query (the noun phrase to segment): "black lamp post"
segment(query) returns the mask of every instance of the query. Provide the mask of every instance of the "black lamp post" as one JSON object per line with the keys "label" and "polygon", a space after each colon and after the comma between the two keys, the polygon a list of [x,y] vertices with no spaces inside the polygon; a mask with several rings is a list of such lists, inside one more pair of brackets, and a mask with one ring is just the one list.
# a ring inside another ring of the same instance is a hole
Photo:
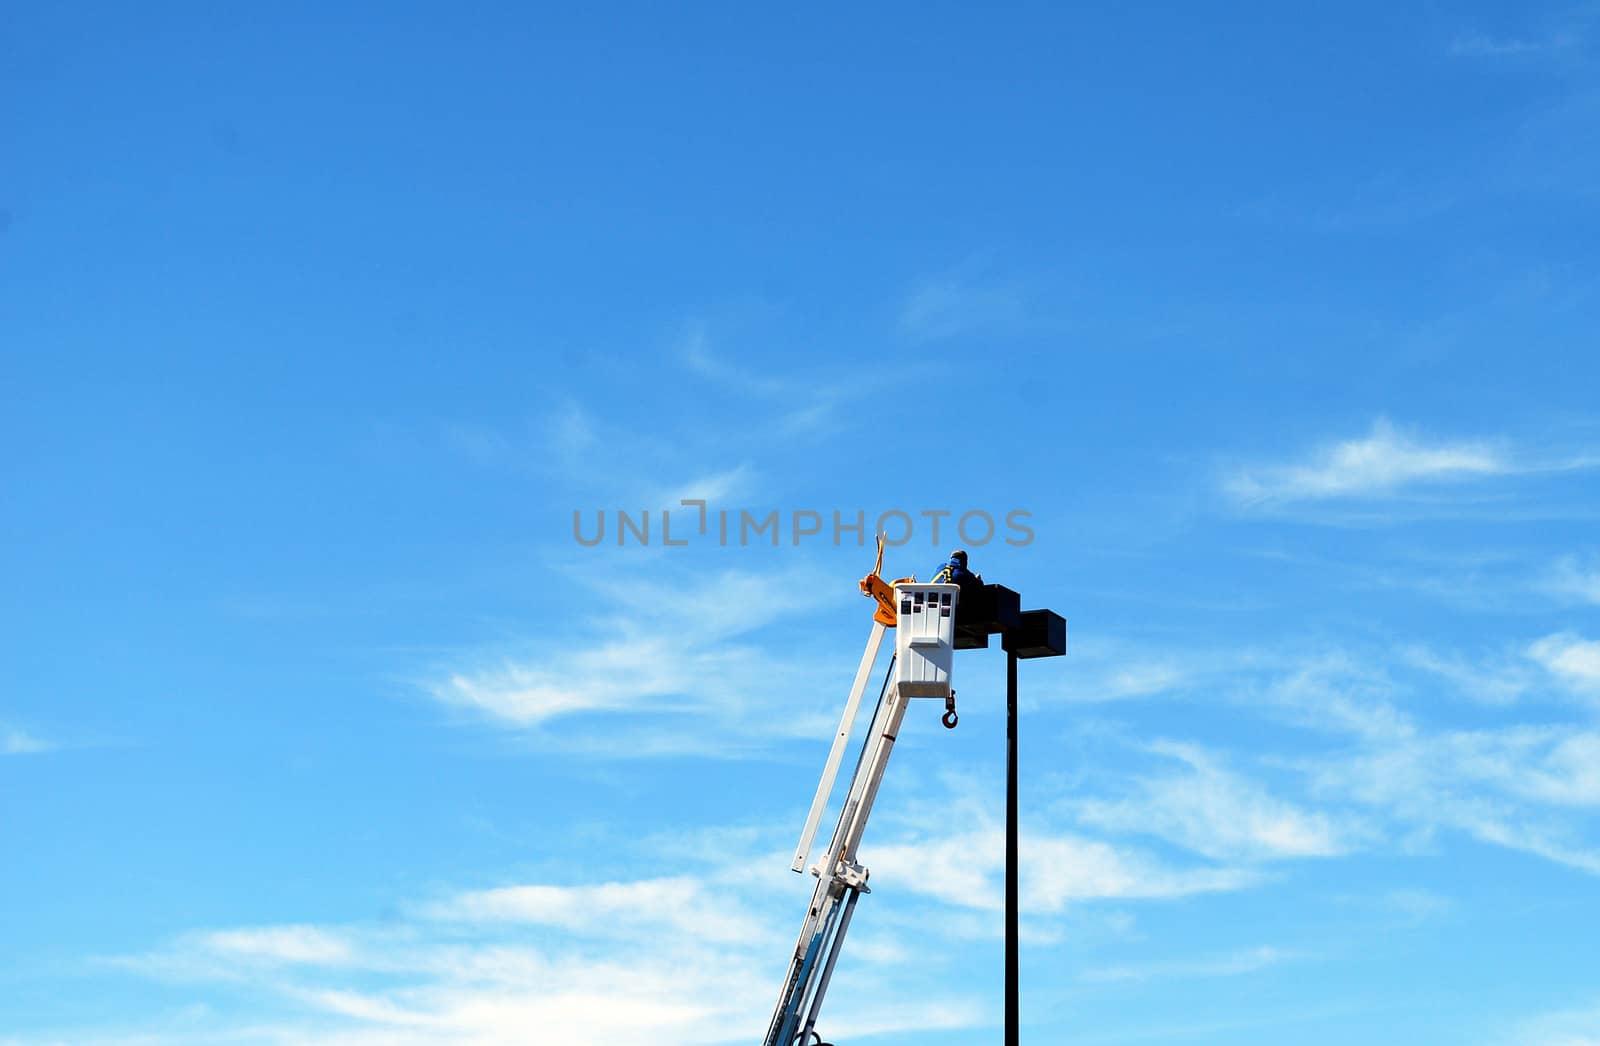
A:
{"label": "black lamp post", "polygon": [[1061,656],[1066,651],[1066,622],[1060,615],[1050,609],[1023,611],[1020,624],[1002,633],[1002,647],[1007,651],[1007,759],[1006,954],[1006,1027],[1005,1046],[1017,1046],[1019,1040],[1018,880],[1018,713],[1018,659]]}
{"label": "black lamp post", "polygon": [[986,648],[989,635],[999,633],[1007,656],[1007,778],[1005,929],[1005,1046],[1019,1046],[1018,872],[1018,714],[1018,660],[1064,655],[1066,648],[1066,621],[1058,614],[1048,609],[1021,611],[1019,594],[996,584],[963,592],[958,608],[954,646],[958,649]]}

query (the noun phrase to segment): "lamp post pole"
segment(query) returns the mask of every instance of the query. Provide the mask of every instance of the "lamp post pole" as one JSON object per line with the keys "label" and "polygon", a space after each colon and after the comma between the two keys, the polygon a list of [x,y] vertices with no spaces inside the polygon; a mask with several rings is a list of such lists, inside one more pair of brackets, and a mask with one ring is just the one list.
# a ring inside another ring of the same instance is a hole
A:
{"label": "lamp post pole", "polygon": [[955,629],[955,649],[987,648],[989,636],[998,634],[1007,656],[1007,783],[1005,901],[1005,989],[1004,1046],[1019,1046],[1020,1028],[1019,1006],[1018,767],[1018,660],[1065,655],[1067,647],[1066,621],[1057,613],[1047,609],[1021,611],[1019,593],[1000,585],[987,584],[969,594],[964,588]]}
{"label": "lamp post pole", "polygon": [[1009,622],[999,629],[1007,656],[1007,778],[1005,918],[1005,1046],[1020,1046],[1019,972],[1018,717],[1018,659],[1061,656],[1066,652],[1066,622],[1058,613],[1044,609],[1023,611],[1012,609]]}
{"label": "lamp post pole", "polygon": [[1014,651],[1007,651],[1007,787],[1005,925],[1005,1046],[1019,1046],[1018,876],[1018,754],[1017,679],[1018,657]]}

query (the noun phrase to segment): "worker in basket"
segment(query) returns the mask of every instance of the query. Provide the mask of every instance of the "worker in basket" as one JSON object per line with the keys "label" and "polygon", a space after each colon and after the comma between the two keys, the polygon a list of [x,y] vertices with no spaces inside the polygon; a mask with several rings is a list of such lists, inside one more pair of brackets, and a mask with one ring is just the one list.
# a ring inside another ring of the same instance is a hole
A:
{"label": "worker in basket", "polygon": [[949,559],[937,572],[932,579],[932,583],[951,583],[959,585],[964,595],[972,589],[983,585],[983,577],[968,570],[968,556],[965,550],[957,549],[951,553]]}

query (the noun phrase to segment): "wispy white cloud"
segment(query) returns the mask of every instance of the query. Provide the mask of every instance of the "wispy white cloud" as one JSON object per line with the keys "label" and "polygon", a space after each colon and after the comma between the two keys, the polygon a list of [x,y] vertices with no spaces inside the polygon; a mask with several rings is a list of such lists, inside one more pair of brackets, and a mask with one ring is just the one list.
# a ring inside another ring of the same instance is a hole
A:
{"label": "wispy white cloud", "polygon": [[731,387],[748,395],[758,397],[775,397],[784,395],[794,384],[775,377],[747,370],[730,363],[711,350],[709,333],[703,324],[693,324],[681,343],[679,353],[683,366],[690,372],[708,380]]}
{"label": "wispy white cloud", "polygon": [[1529,469],[1511,458],[1503,446],[1483,441],[1425,441],[1406,434],[1381,417],[1366,436],[1324,446],[1302,461],[1237,469],[1223,482],[1226,493],[1243,504],[1255,505],[1388,494],[1411,485],[1465,481]]}
{"label": "wispy white cloud", "polygon": [[[1413,691],[1373,659],[1335,653],[1321,655],[1301,671],[1269,680],[1256,691],[1271,706],[1294,708],[1298,724],[1346,736],[1347,741],[1319,757],[1286,761],[1305,770],[1312,798],[1368,808],[1370,826],[1394,843],[1426,838],[1440,831],[1458,832],[1482,842],[1518,850],[1589,872],[1600,873],[1600,840],[1589,839],[1588,820],[1576,812],[1600,803],[1600,775],[1592,769],[1599,741],[1589,727],[1575,722],[1510,725],[1474,730],[1431,727],[1400,704]],[[1552,644],[1549,651],[1556,660],[1573,645],[1569,641]],[[1588,664],[1579,653],[1574,671]]]}
{"label": "wispy white cloud", "polygon": [[[784,568],[768,572],[679,573],[663,581],[588,569],[573,576],[589,591],[593,613],[559,633],[513,650],[462,657],[465,664],[423,682],[425,691],[442,704],[471,712],[491,722],[561,740],[547,731],[553,724],[599,714],[632,713],[625,722],[612,721],[595,753],[620,757],[696,751],[734,755],[745,754],[748,743],[809,728],[825,707],[792,709],[784,716],[770,716],[759,701],[779,678],[792,690],[819,695],[829,693],[830,666],[765,646],[755,634],[785,617],[806,614],[837,595],[837,590],[802,568]],[[581,724],[563,735],[565,743],[583,745]]]}
{"label": "wispy white cloud", "polygon": [[698,506],[682,506],[683,499],[706,501],[706,512],[716,512],[720,506],[726,506],[736,498],[747,497],[754,491],[757,472],[746,463],[731,468],[698,475],[676,486],[659,489],[651,503],[673,512],[675,534],[680,539],[692,527],[697,528],[700,521]]}
{"label": "wispy white cloud", "polygon": [[1252,680],[1248,676],[1239,691],[1246,701],[1257,703],[1301,727],[1337,735],[1353,735],[1368,743],[1399,743],[1414,737],[1417,725],[1397,704],[1407,689],[1388,672],[1383,659],[1358,656],[1338,648],[1311,652],[1295,660],[1276,659],[1260,667],[1259,675]]}
{"label": "wispy white cloud", "polygon": [[1515,703],[1534,687],[1535,681],[1531,668],[1524,659],[1515,659],[1501,655],[1475,659],[1466,657],[1458,652],[1442,652],[1417,644],[1401,647],[1397,653],[1403,662],[1439,677],[1449,683],[1457,693],[1484,704],[1503,706]]}
{"label": "wispy white cloud", "polygon": [[1409,738],[1375,744],[1357,753],[1308,762],[1314,794],[1365,804],[1387,813],[1399,830],[1408,824],[1426,834],[1442,830],[1461,832],[1478,841],[1521,851],[1594,874],[1600,874],[1600,842],[1586,837],[1587,818],[1571,816],[1567,810],[1600,805],[1600,778],[1592,761],[1600,742],[1592,733],[1565,728],[1516,727],[1497,730],[1419,733]]}
{"label": "wispy white cloud", "polygon": [[595,420],[591,414],[578,402],[569,400],[547,415],[545,422],[548,445],[555,453],[568,460],[575,459],[593,450],[600,441]]}
{"label": "wispy white cloud", "polygon": [[[154,951],[113,960],[117,969],[174,982],[226,984],[235,1005],[199,1016],[194,1034],[155,1034],[162,1043],[236,1042],[280,1046],[310,1041],[358,1046],[480,1046],[517,1041],[689,1044],[747,1041],[765,1022],[811,883],[787,874],[787,851],[777,847],[769,829],[707,829],[644,842],[653,862],[699,861],[695,874],[580,882],[527,881],[457,892],[401,907],[382,923],[256,925],[182,933]],[[942,979],[940,955],[952,942],[999,936],[1004,832],[980,801],[961,793],[934,797],[953,818],[946,832],[920,836],[903,828],[922,816],[926,794],[884,812],[887,824],[903,826],[898,838],[862,847],[875,888],[852,932],[849,978],[836,980],[823,1021],[831,1039],[992,1025],[993,1008]],[[1251,886],[1262,879],[1254,870],[1206,864],[1175,865],[1138,850],[1047,829],[1024,833],[1023,905],[1033,917],[1029,940],[1049,943],[1051,918],[1086,900],[1162,901]],[[66,1036],[75,1043],[133,1043],[143,1031],[121,1038],[89,1029]],[[1149,975],[1200,976],[1225,972],[1174,969]],[[1252,960],[1262,965],[1289,956],[1261,951]]]}
{"label": "wispy white cloud", "polygon": [[1548,592],[1562,599],[1600,606],[1600,557],[1580,558],[1573,555],[1558,560],[1545,579],[1541,587]]}
{"label": "wispy white cloud", "polygon": [[[1263,877],[1249,868],[1211,865],[1173,866],[1147,853],[1068,832],[1025,832],[1018,845],[1026,855],[1019,870],[1021,905],[1036,914],[1060,913],[1072,903],[1111,900],[1166,900],[1198,894],[1240,890],[1257,884]],[[931,897],[953,907],[997,912],[1003,907],[1004,828],[987,817],[979,817],[942,834],[913,834],[891,843],[873,844],[863,857],[876,880],[892,883],[893,889]]]}
{"label": "wispy white cloud", "polygon": [[1436,176],[1414,166],[1402,164],[1376,168],[1355,176],[1347,171],[1286,183],[1247,202],[1238,209],[1242,217],[1278,227],[1305,228],[1319,233],[1347,232],[1353,229],[1395,228],[1430,219],[1459,206],[1471,197],[1470,187],[1457,178]]}
{"label": "wispy white cloud", "polygon": [[573,886],[525,885],[470,892],[426,907],[425,912],[431,919],[475,923],[547,925],[592,936],[637,936],[649,932],[677,932],[719,943],[759,944],[764,938],[764,925],[752,915],[742,912],[740,903],[726,889],[710,890],[705,880],[679,877]]}
{"label": "wispy white cloud", "polygon": [[308,925],[289,925],[258,928],[243,928],[200,934],[191,939],[190,944],[198,950],[240,960],[261,960],[271,962],[324,964],[349,962],[355,955],[350,941],[341,935],[319,927]]}
{"label": "wispy white cloud", "polygon": [[1264,878],[1253,869],[1221,866],[1174,867],[1136,850],[1062,833],[1029,841],[1030,858],[1038,864],[1028,892],[1034,906],[1043,911],[1055,911],[1073,901],[1111,899],[1172,899],[1197,894],[1236,891],[1259,884]]}
{"label": "wispy white cloud", "polygon": [[[346,931],[367,936],[366,947],[340,966],[312,963],[268,968],[208,947],[205,942],[182,938],[164,952],[127,963],[171,979],[228,981],[247,1007],[245,1014],[218,1014],[197,1040],[257,1042],[279,1046],[312,1041],[360,1046],[440,1044],[474,1046],[523,1041],[577,1042],[621,1046],[645,1040],[674,1044],[735,1041],[760,1024],[762,1001],[770,988],[752,969],[753,952],[743,949],[731,955],[724,942],[700,942],[677,933],[654,934],[596,952],[592,944],[555,944],[501,931],[465,938],[425,924],[414,924],[401,936],[389,931]],[[249,1006],[289,1013],[269,1021],[250,1015]]]}
{"label": "wispy white cloud", "polygon": [[1129,698],[1144,698],[1173,692],[1192,680],[1192,676],[1180,665],[1166,660],[1109,666],[1103,672],[1075,677],[1067,683],[1069,699],[1079,701],[1111,701]]}
{"label": "wispy white cloud", "polygon": [[497,666],[458,672],[430,688],[433,696],[445,703],[468,708],[511,726],[536,727],[548,720],[581,712],[619,711],[652,702],[655,711],[691,711],[706,704],[716,680],[748,659],[747,652],[689,649],[669,635],[645,634],[638,628],[617,629],[618,635],[578,649],[553,648],[528,660],[506,660]]}
{"label": "wispy white cloud", "polygon": [[441,436],[446,447],[476,465],[486,467],[496,466],[511,460],[516,453],[515,444],[506,434],[492,427],[474,423],[453,422],[443,426]]}
{"label": "wispy white cloud", "polygon": [[[1281,857],[1344,856],[1380,848],[1412,849],[1448,832],[1600,874],[1600,838],[1592,838],[1590,812],[1600,804],[1600,739],[1586,720],[1552,720],[1574,697],[1600,693],[1600,644],[1568,632],[1520,645],[1502,644],[1486,654],[1440,653],[1416,643],[1354,651],[1335,648],[1269,655],[1258,651],[1206,654],[1214,662],[1204,675],[1181,673],[1233,716],[1260,716],[1309,734],[1273,756],[1257,751],[1255,761],[1273,770],[1271,789],[1245,776],[1221,754],[1189,742],[1135,746],[1170,762],[1152,769],[1127,766],[1075,778],[1080,794],[1091,781],[1095,790],[1062,805],[1084,826],[1119,835],[1149,834],[1217,861],[1249,864]],[[1466,730],[1429,723],[1417,710],[1446,708],[1452,698],[1488,706],[1499,716],[1524,706],[1538,710],[1538,721]],[[1189,654],[1144,652],[1142,660],[1184,666]]]}
{"label": "wispy white cloud", "polygon": [[1303,808],[1276,796],[1224,767],[1219,757],[1195,745],[1160,742],[1147,746],[1150,751],[1180,763],[1182,770],[1139,777],[1130,794],[1116,799],[1087,799],[1074,804],[1079,818],[1085,823],[1114,832],[1151,834],[1216,860],[1238,861],[1337,856],[1351,852],[1364,830],[1351,819]]}
{"label": "wispy white cloud", "polygon": [[27,755],[44,753],[56,749],[55,745],[18,728],[0,725],[0,755]]}
{"label": "wispy white cloud", "polygon": [[1543,804],[1578,807],[1600,807],[1600,732],[1562,727],[1524,726],[1481,731],[1457,731],[1443,735],[1435,744],[1441,756],[1464,778],[1492,784],[1510,795]]}
{"label": "wispy white cloud", "polygon": [[1154,649],[1090,631],[1080,637],[1072,652],[1072,671],[1041,688],[1049,696],[1073,703],[1094,703],[1183,697],[1197,690],[1214,690],[1240,671],[1240,653],[1181,648]]}
{"label": "wispy white cloud", "polygon": [[1548,1012],[1520,1020],[1502,1040],[1507,1046],[1600,1046],[1600,1000],[1592,1000],[1584,1004],[1579,1004],[1567,1009]]}
{"label": "wispy white cloud", "polygon": [[549,472],[552,467],[568,472],[580,471],[590,464],[594,451],[601,442],[598,420],[579,401],[568,399],[557,402],[525,423],[508,427],[477,421],[452,421],[442,426],[441,435],[445,447],[480,467]]}
{"label": "wispy white cloud", "polygon": [[1119,965],[1088,970],[1082,975],[1084,980],[1095,982],[1112,982],[1225,977],[1252,973],[1300,957],[1294,952],[1265,945],[1228,953],[1194,958],[1160,960],[1132,965]]}
{"label": "wispy white cloud", "polygon": [[565,490],[568,503],[548,506],[560,512],[581,511],[592,525],[592,512],[622,507],[637,521],[640,511],[648,511],[657,528],[651,538],[660,542],[661,512],[672,510],[675,537],[684,534],[679,513],[695,514],[679,506],[681,497],[725,502],[733,497],[749,497],[759,489],[760,472],[747,461],[738,461],[743,452],[730,453],[726,439],[688,438],[680,431],[667,439],[659,429],[644,430],[602,415],[577,399],[554,397],[542,412],[518,423],[453,422],[443,426],[439,435],[446,449],[479,468],[522,477],[536,476],[547,484],[546,495]]}
{"label": "wispy white cloud", "polygon": [[933,341],[973,334],[992,334],[1009,332],[1020,328],[1027,319],[1028,303],[1021,289],[1015,286],[980,282],[954,274],[925,282],[913,290],[901,308],[899,323],[902,333],[917,341]]}
{"label": "wispy white cloud", "polygon": [[1600,640],[1588,640],[1568,631],[1543,637],[1531,644],[1528,650],[1529,656],[1569,690],[1582,696],[1591,698],[1600,697]]}
{"label": "wispy white cloud", "polygon": [[744,399],[760,405],[764,426],[782,438],[826,432],[838,425],[840,408],[862,393],[863,380],[853,385],[819,376],[814,369],[785,375],[775,372],[761,372],[730,362],[712,349],[712,338],[703,324],[691,326],[677,353],[685,370]]}
{"label": "wispy white cloud", "polygon": [[1547,518],[1551,513],[1589,517],[1594,508],[1585,501],[1552,503],[1519,501],[1517,493],[1533,480],[1551,481],[1559,477],[1600,467],[1600,455],[1586,449],[1533,453],[1517,449],[1506,439],[1453,440],[1429,439],[1379,418],[1364,437],[1324,444],[1293,460],[1235,466],[1221,477],[1221,492],[1240,508],[1264,513],[1315,510],[1319,519],[1369,524],[1444,513],[1501,520]]}
{"label": "wispy white cloud", "polygon": [[[530,1041],[622,1046],[644,1041],[670,1046],[745,1041],[763,1028],[808,890],[787,874],[782,853],[764,854],[774,877],[743,875],[754,855],[741,851],[700,875],[572,884],[529,882],[459,893],[403,908],[399,916],[375,924],[257,926],[180,934],[158,950],[113,960],[115,968],[179,983],[224,982],[236,1004],[197,1016],[193,1032],[76,1029],[64,1039],[76,1043],[235,1042],[277,1046],[312,1042],[362,1046],[473,1046]],[[823,1025],[836,1038],[968,1027],[988,1020],[988,1008],[947,984],[932,992],[939,973],[923,962],[907,976],[907,945],[920,946],[915,932],[886,933],[878,923],[850,953],[852,976],[835,984]]]}
{"label": "wispy white cloud", "polygon": [[1448,50],[1452,56],[1467,58],[1494,58],[1535,55],[1568,49],[1578,42],[1578,36],[1569,32],[1562,32],[1540,39],[1509,37],[1498,37],[1480,33],[1465,34],[1454,37],[1449,43]]}
{"label": "wispy white cloud", "polygon": [[1451,913],[1455,906],[1449,897],[1431,890],[1402,887],[1383,891],[1374,897],[1347,898],[1361,907],[1390,914],[1406,925],[1414,926],[1442,919]]}

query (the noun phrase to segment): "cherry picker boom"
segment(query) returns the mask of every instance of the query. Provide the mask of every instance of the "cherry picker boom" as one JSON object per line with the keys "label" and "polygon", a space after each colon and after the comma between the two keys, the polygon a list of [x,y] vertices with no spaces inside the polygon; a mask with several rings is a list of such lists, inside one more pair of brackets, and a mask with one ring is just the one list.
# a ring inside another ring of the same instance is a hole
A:
{"label": "cherry picker boom", "polygon": [[955,727],[957,720],[951,678],[955,617],[962,590],[958,584],[919,584],[909,577],[888,584],[880,578],[884,540],[879,536],[877,566],[860,584],[861,591],[878,602],[870,634],[790,868],[802,872],[833,786],[887,628],[896,628],[894,653],[833,834],[821,860],[810,868],[818,880],[762,1046],[826,1046],[814,1028],[859,896],[868,892],[868,870],[859,861],[858,848],[908,703],[915,697],[945,698],[944,726]]}

